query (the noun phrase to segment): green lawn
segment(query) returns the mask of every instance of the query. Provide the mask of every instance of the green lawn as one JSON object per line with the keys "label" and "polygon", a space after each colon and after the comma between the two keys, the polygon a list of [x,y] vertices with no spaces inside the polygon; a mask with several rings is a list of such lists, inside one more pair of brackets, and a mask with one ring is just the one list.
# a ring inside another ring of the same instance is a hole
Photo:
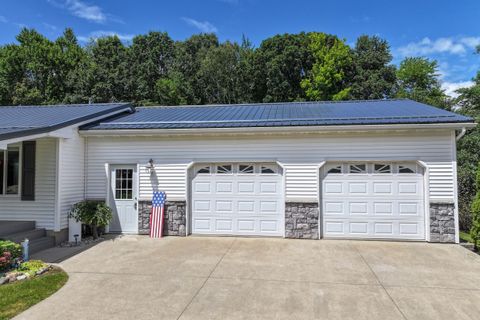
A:
{"label": "green lawn", "polygon": [[0,286],[0,320],[9,319],[51,295],[63,286],[68,279],[68,275],[64,272],[60,270],[55,270],[31,280],[27,280],[6,285]]}
{"label": "green lawn", "polygon": [[473,243],[473,242],[471,238],[469,233],[467,232],[460,231],[460,237],[461,241],[470,242],[468,243]]}

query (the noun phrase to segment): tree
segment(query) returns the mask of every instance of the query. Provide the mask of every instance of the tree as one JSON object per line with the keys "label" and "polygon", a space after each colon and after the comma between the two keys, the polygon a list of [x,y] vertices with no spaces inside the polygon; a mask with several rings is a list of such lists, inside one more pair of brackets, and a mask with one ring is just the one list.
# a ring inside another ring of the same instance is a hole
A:
{"label": "tree", "polygon": [[476,176],[476,190],[477,192],[474,200],[473,201],[471,209],[472,213],[472,226],[470,230],[470,235],[474,244],[474,250],[478,252],[478,244],[480,240],[480,163],[479,161]]}
{"label": "tree", "polygon": [[140,35],[133,38],[133,43],[129,51],[130,60],[129,69],[130,69],[129,76],[130,83],[129,88],[132,92],[133,100],[142,104],[154,102],[157,81],[162,79],[166,79],[173,66],[174,53],[174,41],[169,37],[167,33],[155,32],[150,32],[146,35]]}
{"label": "tree", "polygon": [[312,54],[308,48],[309,38],[307,34],[302,32],[298,34],[289,34],[277,35],[262,41],[260,47],[255,51],[254,64],[254,86],[255,90],[254,97],[254,101],[273,102],[280,102],[300,100],[305,100],[306,96],[300,84],[307,71],[311,69],[313,58]]}
{"label": "tree", "polygon": [[93,84],[91,88],[91,100],[94,102],[110,102],[127,101],[131,99],[131,93],[127,91],[128,75],[128,48],[126,48],[117,36],[110,36],[95,40],[88,45],[87,50],[91,60],[91,64],[87,66],[91,69],[87,71],[86,77],[91,77]]}
{"label": "tree", "polygon": [[301,86],[305,91],[306,96],[311,100],[343,100],[348,98],[351,90],[348,86],[347,75],[352,65],[352,54],[350,48],[346,45],[344,40],[341,40],[334,36],[327,35],[323,33],[309,33],[310,42],[308,47],[314,58],[314,62],[311,70],[307,73],[307,77],[301,81]]}
{"label": "tree", "polygon": [[456,104],[460,107],[463,112],[473,115],[480,114],[480,72],[478,72],[476,76],[473,80],[474,84],[470,87],[457,89],[457,92],[459,95],[456,100]]}
{"label": "tree", "polygon": [[396,67],[390,64],[392,60],[392,56],[390,52],[390,48],[387,41],[375,36],[371,36],[363,35],[358,38],[355,47],[352,52],[353,56],[353,71],[351,77],[352,84],[350,94],[352,99],[382,99],[390,97],[396,81]]}
{"label": "tree", "polygon": [[421,57],[411,57],[403,59],[397,72],[397,80],[396,96],[400,98],[406,98],[446,109],[450,109],[452,104],[448,97],[441,88],[438,71],[438,66],[437,61]]}

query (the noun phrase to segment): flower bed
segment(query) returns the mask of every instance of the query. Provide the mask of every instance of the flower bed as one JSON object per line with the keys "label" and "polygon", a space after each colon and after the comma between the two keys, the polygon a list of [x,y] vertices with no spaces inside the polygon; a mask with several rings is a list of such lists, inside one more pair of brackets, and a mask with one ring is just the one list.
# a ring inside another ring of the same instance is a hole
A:
{"label": "flower bed", "polygon": [[0,285],[2,285],[18,281],[26,280],[42,274],[52,269],[53,267],[39,260],[22,261],[22,249],[20,245],[11,241],[4,240],[0,240]]}

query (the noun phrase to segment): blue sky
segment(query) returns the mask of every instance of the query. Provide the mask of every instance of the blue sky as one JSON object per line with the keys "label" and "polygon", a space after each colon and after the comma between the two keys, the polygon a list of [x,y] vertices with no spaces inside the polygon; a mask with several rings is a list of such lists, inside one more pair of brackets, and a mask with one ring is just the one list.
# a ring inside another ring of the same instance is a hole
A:
{"label": "blue sky", "polygon": [[470,80],[480,68],[480,55],[473,55],[475,46],[480,44],[480,0],[410,0],[394,1],[368,0],[318,1],[296,0],[292,1],[270,0],[200,0],[196,1],[178,0],[161,1],[147,0],[108,0],[102,1],[84,0],[2,0],[0,8],[0,44],[12,43],[21,28],[25,26],[34,28],[53,40],[66,27],[72,27],[81,41],[85,43],[89,38],[114,33],[127,43],[134,35],[154,30],[167,31],[173,39],[182,40],[197,32],[215,32],[221,40],[240,40],[244,33],[257,47],[263,39],[279,33],[294,33],[302,31],[318,31],[336,34],[352,45],[360,34],[377,35],[389,41],[396,64],[406,56],[424,56],[438,60],[444,87],[449,91],[458,87],[468,85]]}

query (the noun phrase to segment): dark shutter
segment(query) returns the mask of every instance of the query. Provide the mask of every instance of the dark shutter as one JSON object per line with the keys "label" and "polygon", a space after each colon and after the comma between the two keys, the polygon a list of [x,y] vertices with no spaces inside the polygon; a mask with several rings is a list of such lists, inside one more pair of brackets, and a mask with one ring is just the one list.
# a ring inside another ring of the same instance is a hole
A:
{"label": "dark shutter", "polygon": [[21,199],[27,201],[31,201],[35,200],[35,168],[36,142],[34,141],[23,141],[23,149],[22,156],[23,160],[22,165],[22,190]]}

